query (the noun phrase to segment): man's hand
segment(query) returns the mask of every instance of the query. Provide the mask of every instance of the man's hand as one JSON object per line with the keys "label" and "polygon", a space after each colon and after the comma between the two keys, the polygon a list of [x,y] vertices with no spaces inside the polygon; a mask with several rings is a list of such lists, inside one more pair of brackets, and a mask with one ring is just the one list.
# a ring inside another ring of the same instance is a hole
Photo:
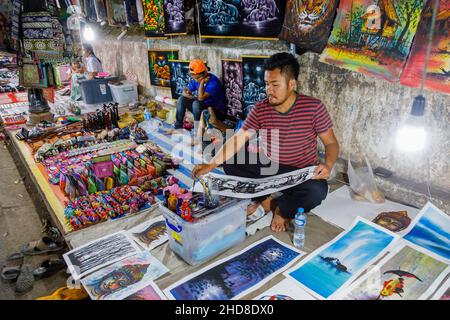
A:
{"label": "man's hand", "polygon": [[208,173],[214,169],[215,169],[215,166],[212,164],[198,164],[200,165],[196,165],[193,169],[191,175],[194,179],[197,177]]}
{"label": "man's hand", "polygon": [[194,98],[191,91],[187,88],[184,88],[183,90],[183,94],[181,94],[185,97],[192,99],[194,99]]}
{"label": "man's hand", "polygon": [[329,178],[330,177],[331,169],[327,164],[321,163],[316,167],[314,175],[312,179],[314,180],[325,179],[325,180]]}

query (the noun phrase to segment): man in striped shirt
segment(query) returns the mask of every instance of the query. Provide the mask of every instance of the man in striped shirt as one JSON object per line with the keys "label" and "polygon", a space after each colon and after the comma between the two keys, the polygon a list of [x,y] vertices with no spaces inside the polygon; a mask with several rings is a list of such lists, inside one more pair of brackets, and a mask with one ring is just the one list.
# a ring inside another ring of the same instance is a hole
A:
{"label": "man in striped shirt", "polygon": [[[265,64],[265,78],[267,98],[256,104],[247,117],[243,127],[229,139],[225,143],[209,163],[195,166],[192,173],[195,176],[206,174],[218,166],[223,164],[225,174],[250,178],[258,178],[266,176],[268,168],[277,168],[271,175],[281,174],[313,165],[317,165],[313,179],[288,189],[281,191],[282,195],[276,199],[269,196],[257,199],[256,203],[249,206],[247,214],[251,214],[261,205],[266,213],[272,210],[274,215],[271,225],[271,229],[276,232],[286,231],[290,220],[294,218],[298,208],[303,207],[306,213],[320,204],[326,197],[328,190],[328,186],[326,181],[339,154],[339,145],[333,132],[331,119],[325,107],[319,99],[302,95],[297,92],[297,81],[299,73],[299,65],[294,56],[288,53],[277,53],[269,58]],[[264,153],[256,164],[250,164],[248,160],[247,147],[248,143],[258,132]],[[325,146],[325,163],[320,163],[318,157],[317,138],[318,136]],[[236,155],[239,150],[244,153],[244,163],[236,163],[241,157]]]}

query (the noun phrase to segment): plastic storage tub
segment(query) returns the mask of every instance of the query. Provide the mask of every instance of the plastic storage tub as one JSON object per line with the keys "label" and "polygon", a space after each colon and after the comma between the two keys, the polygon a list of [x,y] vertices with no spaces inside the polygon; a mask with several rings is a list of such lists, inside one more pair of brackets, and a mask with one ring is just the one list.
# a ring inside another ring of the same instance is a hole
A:
{"label": "plastic storage tub", "polygon": [[246,234],[246,209],[250,200],[239,200],[230,198],[228,202],[215,209],[213,209],[206,215],[191,222],[187,222],[162,204],[159,205],[165,218],[169,240],[169,246],[173,251],[191,265],[196,265],[211,259],[230,248],[244,241]]}
{"label": "plastic storage tub", "polygon": [[138,101],[138,97],[137,84],[133,82],[129,81],[121,81],[122,84],[117,85],[113,84],[109,84],[111,91],[113,100],[121,105],[127,105],[131,103],[136,102]]}
{"label": "plastic storage tub", "polygon": [[90,105],[94,104],[98,104],[110,102],[113,100],[112,97],[111,90],[108,84],[109,81],[117,79],[118,78],[114,78],[108,77],[110,78],[101,78],[89,80],[79,80],[81,94],[83,102]]}

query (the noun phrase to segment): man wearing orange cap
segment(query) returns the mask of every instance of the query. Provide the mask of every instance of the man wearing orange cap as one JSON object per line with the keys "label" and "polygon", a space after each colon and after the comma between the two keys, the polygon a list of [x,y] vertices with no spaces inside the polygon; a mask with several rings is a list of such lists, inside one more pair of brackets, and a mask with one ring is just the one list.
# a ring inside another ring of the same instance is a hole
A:
{"label": "man wearing orange cap", "polygon": [[205,62],[200,59],[193,59],[189,65],[189,71],[192,78],[193,79],[183,91],[182,95],[177,102],[177,107],[175,129],[179,129],[182,128],[186,109],[190,110],[194,116],[195,123],[198,124],[201,118],[202,110],[209,109],[212,119],[216,119],[222,121],[225,119],[226,112],[225,97],[225,93],[222,85],[220,81],[216,76],[208,72],[210,68],[206,66]]}

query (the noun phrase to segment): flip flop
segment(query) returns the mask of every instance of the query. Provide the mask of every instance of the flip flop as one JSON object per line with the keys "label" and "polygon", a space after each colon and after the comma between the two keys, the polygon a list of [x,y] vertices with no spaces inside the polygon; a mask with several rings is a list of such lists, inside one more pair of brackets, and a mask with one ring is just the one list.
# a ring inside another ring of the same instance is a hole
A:
{"label": "flip flop", "polygon": [[21,271],[21,268],[18,266],[15,266],[11,267],[4,267],[1,272],[1,278],[5,280],[15,280],[19,275]]}
{"label": "flip flop", "polygon": [[66,264],[63,259],[57,259],[55,260],[46,260],[42,262],[40,266],[36,268],[33,272],[34,277],[37,279],[47,278],[55,274],[66,267]]}
{"label": "flip flop", "polygon": [[34,282],[34,278],[31,265],[27,264],[24,264],[21,269],[19,275],[17,279],[15,291],[20,294],[24,293],[30,290],[33,286]]}
{"label": "flip flop", "polygon": [[9,261],[10,260],[14,260],[23,258],[24,256],[22,252],[17,252],[15,253],[14,253],[9,256],[8,256],[7,260]]}
{"label": "flip flop", "polygon": [[250,222],[258,220],[262,218],[266,213],[262,205],[259,205],[255,211],[251,214],[247,216],[247,222]]}
{"label": "flip flop", "polygon": [[53,252],[58,251],[64,248],[64,246],[60,243],[54,242],[50,237],[44,236],[43,238],[37,241],[30,242],[29,244],[23,246],[21,250],[24,256],[25,255],[38,255],[50,252]]}

